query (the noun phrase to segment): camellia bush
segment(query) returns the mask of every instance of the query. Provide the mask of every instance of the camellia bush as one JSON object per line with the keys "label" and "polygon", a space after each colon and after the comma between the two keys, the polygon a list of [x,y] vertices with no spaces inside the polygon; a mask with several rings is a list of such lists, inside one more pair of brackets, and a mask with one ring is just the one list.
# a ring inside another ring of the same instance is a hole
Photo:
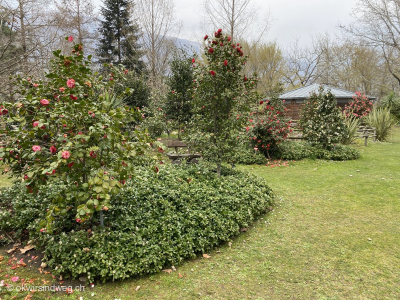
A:
{"label": "camellia bush", "polygon": [[[3,103],[1,110],[6,127],[3,131],[7,137],[5,147],[1,148],[0,157],[8,167],[11,176],[15,177],[17,181],[23,179],[27,193],[37,194],[41,186],[48,186],[56,182],[63,182],[69,189],[53,197],[45,218],[41,223],[41,231],[53,232],[52,224],[55,219],[67,214],[70,210],[76,210],[75,221],[81,223],[91,220],[96,212],[102,220],[103,212],[112,209],[111,196],[118,193],[125,182],[135,170],[135,161],[142,159],[147,147],[147,139],[145,135],[125,130],[125,125],[138,120],[142,116],[138,110],[126,107],[116,107],[115,98],[112,93],[113,86],[122,82],[127,71],[119,67],[109,66],[109,77],[103,78],[90,70],[91,56],[85,57],[82,44],[74,44],[70,55],[63,55],[60,50],[53,52],[55,57],[52,63],[51,71],[47,73],[44,81],[18,77],[16,81],[20,97],[17,103]],[[73,38],[69,36],[68,41],[72,42]]]}
{"label": "camellia bush", "polygon": [[[283,141],[287,138],[288,134],[292,131],[291,126],[291,122],[285,115],[287,109],[284,106],[283,101],[273,96],[271,99],[260,102],[261,110],[250,114],[251,119],[249,120],[252,125],[250,132],[250,139],[255,150],[261,152],[270,159],[270,150],[275,148]],[[246,128],[250,130],[250,127]]]}
{"label": "camellia bush", "polygon": [[205,52],[206,62],[199,64],[194,61],[194,91],[193,108],[194,116],[188,141],[194,149],[200,152],[205,159],[217,164],[217,173],[220,174],[221,164],[234,152],[238,131],[246,124],[250,103],[257,97],[254,89],[256,82],[255,78],[244,75],[242,71],[246,62],[241,46],[233,42],[230,37],[222,34],[222,29],[215,32],[213,37],[205,36]]}
{"label": "camellia bush", "polygon": [[349,102],[349,104],[345,106],[345,108],[344,112],[346,116],[346,118],[351,118],[351,117],[355,118],[360,119],[366,116],[370,113],[373,108],[373,104],[368,98],[368,97],[360,92],[356,92],[354,96],[353,95],[353,100]]}
{"label": "camellia bush", "polygon": [[302,130],[304,139],[314,145],[319,145],[324,149],[331,150],[334,146],[340,142],[346,129],[346,125],[343,118],[340,110],[337,106],[337,102],[333,94],[329,91],[325,92],[322,86],[316,94],[316,92],[312,93],[303,108],[299,122],[300,127]]}

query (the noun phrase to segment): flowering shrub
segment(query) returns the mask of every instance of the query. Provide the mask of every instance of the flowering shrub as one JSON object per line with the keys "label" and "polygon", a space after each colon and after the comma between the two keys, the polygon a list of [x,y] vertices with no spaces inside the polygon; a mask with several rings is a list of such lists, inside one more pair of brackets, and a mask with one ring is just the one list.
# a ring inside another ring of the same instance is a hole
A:
{"label": "flowering shrub", "polygon": [[346,104],[344,112],[346,116],[346,118],[354,117],[359,119],[364,117],[370,113],[373,107],[373,103],[368,99],[368,97],[360,92],[356,92],[354,96],[353,95],[353,99],[347,106]]}
{"label": "flowering shrub", "polygon": [[282,101],[278,98],[272,98],[269,100],[259,102],[262,106],[261,111],[257,111],[253,113],[250,113],[250,120],[251,125],[250,138],[254,147],[254,149],[263,153],[269,158],[270,157],[269,150],[274,148],[284,140],[287,138],[288,134],[292,131],[291,126],[291,122],[285,115],[286,109]]}
{"label": "flowering shrub", "polygon": [[330,150],[333,146],[341,141],[343,134],[346,130],[346,126],[340,110],[337,106],[337,102],[331,91],[325,92],[322,86],[317,93],[313,92],[303,107],[299,123],[300,127],[302,130],[304,139],[314,145],[321,145],[323,149],[327,149]]}
{"label": "flowering shrub", "polygon": [[[55,196],[41,225],[49,233],[53,231],[52,222],[61,215],[66,215],[69,210],[76,210],[76,222],[81,223],[91,219],[94,213],[106,211],[111,208],[111,195],[116,194],[134,170],[134,160],[140,158],[146,149],[146,137],[138,132],[131,134],[124,130],[125,125],[140,118],[140,113],[135,109],[115,107],[115,99],[110,91],[117,82],[124,80],[123,69],[111,66],[108,79],[92,73],[89,67],[91,56],[84,57],[81,44],[75,44],[70,55],[62,55],[60,50],[54,52],[51,71],[47,73],[45,81],[17,77],[17,82],[21,96],[17,103],[4,103],[2,112],[6,126],[4,132],[8,137],[6,146],[0,150],[0,157],[9,167],[12,177],[23,178],[27,193],[38,193],[40,186],[52,184],[61,180],[68,186],[68,190]],[[16,125],[14,130],[9,130],[10,125]]]}
{"label": "flowering shrub", "polygon": [[256,82],[254,78],[246,77],[242,72],[246,59],[239,44],[233,43],[230,37],[223,35],[221,28],[215,34],[213,38],[205,36],[205,50],[206,64],[198,64],[194,62],[195,71],[193,103],[195,116],[193,122],[192,131],[190,135],[189,140],[193,148],[202,153],[204,158],[217,164],[217,173],[220,174],[221,165],[222,161],[231,155],[236,144],[237,134],[245,123],[246,119],[244,112],[249,110],[249,104],[255,97],[254,89]]}

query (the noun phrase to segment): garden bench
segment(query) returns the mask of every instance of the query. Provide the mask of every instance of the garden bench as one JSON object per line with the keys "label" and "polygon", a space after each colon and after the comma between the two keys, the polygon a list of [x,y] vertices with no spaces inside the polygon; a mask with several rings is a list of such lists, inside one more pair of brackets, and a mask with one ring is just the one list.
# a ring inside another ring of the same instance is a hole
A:
{"label": "garden bench", "polygon": [[362,138],[364,138],[364,145],[367,146],[368,140],[369,137],[373,137],[375,142],[377,137],[376,132],[376,128],[372,127],[364,126],[360,126],[357,132],[357,137]]}
{"label": "garden bench", "polygon": [[[181,141],[177,140],[170,140],[172,141],[168,141],[167,147],[170,148],[175,148],[175,153],[167,153],[168,156],[171,160],[173,164],[179,164],[181,163],[181,159],[187,159],[188,164],[189,163],[198,163],[197,158],[201,158],[201,154],[197,153],[190,153],[190,149],[187,144]],[[179,148],[188,148],[188,153],[180,153],[178,152]]]}

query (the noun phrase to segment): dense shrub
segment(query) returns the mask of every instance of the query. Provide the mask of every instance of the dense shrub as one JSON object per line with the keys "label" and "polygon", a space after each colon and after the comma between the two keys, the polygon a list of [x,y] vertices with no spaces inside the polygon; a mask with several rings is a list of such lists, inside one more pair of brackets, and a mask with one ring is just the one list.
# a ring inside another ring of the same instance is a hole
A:
{"label": "dense shrub", "polygon": [[247,140],[246,142],[238,143],[237,146],[232,154],[227,161],[228,163],[235,164],[242,164],[246,165],[257,164],[264,164],[268,161],[263,152],[257,151],[253,149],[253,148]]}
{"label": "dense shrub", "polygon": [[[150,170],[143,170],[126,183],[119,195],[113,196],[113,209],[105,213],[105,230],[95,227],[89,230],[86,224],[70,223],[68,218],[56,218],[55,223],[55,234],[40,233],[38,243],[44,250],[48,264],[53,270],[54,275],[70,275],[75,278],[86,274],[91,282],[95,279],[122,279],[134,275],[157,272],[167,265],[177,265],[184,259],[205,251],[239,233],[241,228],[247,227],[259,215],[263,213],[271,206],[273,197],[270,189],[263,180],[252,175],[222,167],[222,175],[219,179],[216,173],[200,165],[187,165],[177,166],[169,165],[158,174]],[[0,201],[0,229],[22,231],[28,227],[34,236],[38,234],[33,228],[26,225],[30,223],[38,225],[36,219],[40,219],[44,208],[50,201],[53,191],[41,190],[37,196],[25,195],[20,189],[20,185],[2,191],[2,197]]]}
{"label": "dense shrub", "polygon": [[286,108],[285,108],[282,100],[276,97],[272,97],[271,99],[260,102],[261,106],[261,110],[257,110],[254,114],[251,115],[250,123],[253,125],[250,133],[252,145],[268,157],[270,157],[269,151],[275,148],[283,141],[287,138],[288,134],[292,131],[290,127],[292,122],[286,117]]}
{"label": "dense shrub", "polygon": [[318,92],[319,93],[313,92],[303,107],[299,124],[302,130],[304,139],[314,145],[319,145],[325,149],[329,150],[332,149],[333,145],[340,142],[345,131],[345,127],[344,119],[340,110],[337,106],[337,102],[333,94],[329,91],[325,92],[322,85]]}
{"label": "dense shrub", "polygon": [[325,149],[319,145],[313,145],[309,143],[305,142],[290,141],[286,141],[281,143],[277,149],[272,153],[273,157],[280,159],[287,160],[300,160],[306,158],[320,159],[341,161],[357,159],[361,156],[358,150],[349,146],[338,144],[334,145],[330,150]]}
{"label": "dense shrub", "polygon": [[344,111],[346,118],[355,118],[360,119],[368,115],[371,111],[373,107],[373,103],[368,99],[368,97],[360,92],[356,92],[354,96],[352,102],[351,100],[347,106],[346,104]]}

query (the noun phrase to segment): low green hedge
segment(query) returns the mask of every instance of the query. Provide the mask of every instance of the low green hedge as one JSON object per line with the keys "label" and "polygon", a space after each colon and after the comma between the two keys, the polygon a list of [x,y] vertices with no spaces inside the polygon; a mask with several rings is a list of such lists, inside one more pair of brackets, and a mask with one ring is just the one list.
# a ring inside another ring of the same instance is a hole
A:
{"label": "low green hedge", "polygon": [[306,142],[298,141],[286,141],[281,143],[278,148],[274,149],[271,154],[274,158],[286,160],[300,160],[305,158],[318,159],[341,161],[358,159],[360,156],[360,152],[356,149],[350,146],[338,144],[334,146],[333,150],[326,150],[319,146],[312,145]]}
{"label": "low green hedge", "polygon": [[249,174],[225,168],[220,179],[215,173],[201,165],[184,165],[180,166],[168,165],[157,174],[152,171],[142,170],[128,182],[122,192],[112,200],[113,208],[105,213],[105,229],[94,227],[93,231],[87,231],[88,228],[73,221],[73,211],[70,216],[57,220],[55,225],[56,229],[54,236],[39,232],[39,218],[43,216],[55,190],[64,187],[55,187],[42,191],[36,196],[25,194],[19,185],[1,190],[0,211],[0,229],[19,231],[30,230],[30,238],[36,238],[36,242],[44,251],[48,266],[52,267],[54,275],[64,274],[73,278],[86,275],[91,283],[95,279],[109,280],[122,279],[132,276],[156,272],[169,265],[178,265],[186,258],[195,257],[197,253],[202,253],[238,234],[241,228],[246,227],[259,215],[265,213],[272,204],[273,196],[271,190],[264,180]]}

